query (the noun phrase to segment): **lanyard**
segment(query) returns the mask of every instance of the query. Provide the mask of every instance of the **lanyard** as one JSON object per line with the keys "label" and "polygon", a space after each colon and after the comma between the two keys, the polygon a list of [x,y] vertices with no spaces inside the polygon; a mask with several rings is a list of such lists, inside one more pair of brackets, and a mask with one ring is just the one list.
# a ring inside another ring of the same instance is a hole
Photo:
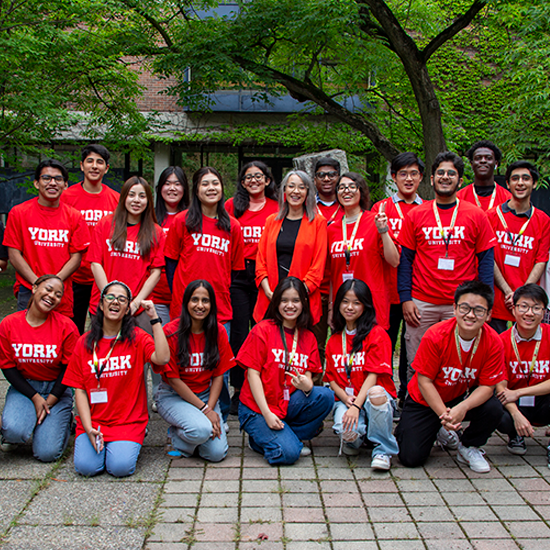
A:
{"label": "lanyard", "polygon": [[404,218],[404,216],[400,207],[399,202],[395,202],[394,205],[397,211],[400,218],[401,219],[403,220]]}
{"label": "lanyard", "polygon": [[532,217],[535,211],[535,207],[532,206],[531,216],[529,216],[527,220],[520,229],[515,239],[509,229],[508,225],[505,219],[500,205],[498,205],[496,210],[499,218],[504,228],[513,247],[515,247],[517,242],[524,233],[529,224]]}
{"label": "lanyard", "polygon": [[363,212],[361,212],[358,217],[355,223],[354,228],[350,239],[348,242],[347,235],[347,218],[344,214],[342,221],[343,225],[343,238],[345,245],[345,253],[346,265],[349,269],[350,264],[351,254],[351,250],[359,225]]}
{"label": "lanyard", "polygon": [[[491,197],[489,205],[488,210],[491,210],[493,208],[496,196],[496,190],[497,192],[496,186],[497,184],[495,183],[494,189],[492,194]],[[474,197],[476,203],[479,208],[482,208],[481,203],[475,190],[475,187],[473,183],[472,185],[472,189]]]}
{"label": "lanyard", "polygon": [[349,385],[351,386],[351,373],[353,361],[354,361],[355,353],[350,354],[348,362],[344,360],[347,355],[347,342],[346,329],[344,328],[342,335],[342,349],[343,359],[345,362],[346,373],[348,380]]}
{"label": "lanyard", "polygon": [[99,362],[96,351],[97,344],[94,340],[93,353],[93,364],[95,372],[98,382],[98,388],[100,388],[100,378],[106,367],[111,356],[115,346],[120,337],[121,332],[119,331],[104,360],[100,369]]}
{"label": "lanyard", "polygon": [[[536,345],[530,365],[528,376],[528,386],[529,384],[531,375],[537,360],[540,347],[541,343],[541,340],[539,340]],[[512,329],[510,332],[511,336],[511,340],[514,351],[519,363],[521,364],[521,359],[519,351],[515,337]]]}
{"label": "lanyard", "polygon": [[329,225],[334,222],[336,216],[340,210],[341,206],[339,203],[337,210],[336,208],[336,210],[332,215],[328,222],[327,221],[327,225]]}
{"label": "lanyard", "polygon": [[[463,365],[462,356],[462,348],[461,348],[459,335],[458,324],[455,328],[455,342],[458,356],[462,369],[461,377],[466,369],[466,365]],[[473,359],[477,351],[479,343],[481,339],[482,329],[480,328],[472,349],[469,358],[468,364],[471,365]],[[469,382],[466,376],[466,384],[469,393]]]}
{"label": "lanyard", "polygon": [[438,225],[440,235],[443,240],[445,244],[446,250],[446,258],[448,258],[448,251],[449,245],[453,232],[458,212],[459,204],[459,200],[457,197],[456,203],[449,228],[447,237],[445,237],[445,233],[441,221],[435,199],[433,202],[433,210],[437,225]]}
{"label": "lanyard", "polygon": [[288,350],[285,332],[282,324],[280,328],[281,334],[282,339],[285,352],[285,372],[289,371],[294,361],[296,354],[298,339],[298,335],[299,331],[295,327],[294,331],[292,351],[289,357]]}

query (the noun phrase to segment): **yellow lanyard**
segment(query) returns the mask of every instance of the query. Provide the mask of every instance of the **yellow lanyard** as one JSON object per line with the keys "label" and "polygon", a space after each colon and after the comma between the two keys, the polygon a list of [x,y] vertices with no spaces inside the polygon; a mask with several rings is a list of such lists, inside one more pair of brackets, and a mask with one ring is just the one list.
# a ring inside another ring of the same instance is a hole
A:
{"label": "yellow lanyard", "polygon": [[355,353],[350,354],[348,362],[344,360],[347,354],[347,343],[346,328],[342,332],[342,344],[343,360],[345,365],[348,382],[351,388],[351,373],[353,361],[354,361]]}
{"label": "yellow lanyard", "polygon": [[[462,348],[460,343],[460,339],[458,329],[458,324],[455,328],[455,340],[457,351],[458,356],[460,363],[463,368],[462,375],[467,367],[463,365],[462,356]],[[470,366],[477,351],[478,346],[481,339],[482,329],[480,328],[472,349],[469,359],[469,364]],[[469,388],[468,380],[466,377],[466,382]]]}
{"label": "yellow lanyard", "polygon": [[535,207],[532,206],[531,216],[529,216],[527,220],[520,229],[515,239],[509,229],[508,225],[505,219],[500,205],[498,205],[496,210],[499,218],[508,236],[513,247],[515,247],[516,243],[519,239],[524,233],[529,224],[532,217],[535,211]]}
{"label": "yellow lanyard", "polygon": [[344,224],[342,225],[343,229],[343,238],[345,246],[345,252],[346,264],[348,268],[350,264],[351,254],[351,249],[356,235],[363,212],[361,212],[358,217],[355,223],[354,228],[350,239],[348,242],[347,235],[347,218],[344,214],[342,222]]}
{"label": "yellow lanyard", "polygon": [[336,208],[336,210],[332,215],[327,224],[328,225],[329,225],[334,222],[336,216],[340,210],[341,206],[339,203],[337,210]]}
{"label": "yellow lanyard", "polygon": [[[528,384],[537,359],[541,343],[541,340],[539,340],[536,345],[530,365],[528,376]],[[514,334],[512,329],[510,332],[512,345],[517,359],[521,365],[521,359]]]}
{"label": "yellow lanyard", "polygon": [[451,223],[449,227],[449,231],[447,237],[445,237],[445,234],[439,214],[438,209],[436,204],[436,200],[433,201],[433,210],[437,225],[438,225],[440,235],[443,240],[445,244],[446,250],[446,256],[448,259],[448,249],[449,245],[453,232],[457,217],[459,205],[459,200],[457,197],[456,201],[456,205],[452,216]]}
{"label": "yellow lanyard", "polygon": [[[495,201],[497,188],[496,187],[497,184],[495,182],[494,187],[494,188],[489,205],[488,210],[492,209]],[[474,197],[476,203],[479,208],[483,208],[477,194],[475,190],[475,187],[473,183],[472,185],[472,189]]]}
{"label": "yellow lanyard", "polygon": [[283,327],[281,324],[281,335],[285,352],[285,371],[289,371],[294,361],[296,354],[298,339],[298,329],[294,329],[293,343],[292,350],[289,357],[288,350],[285,332]]}
{"label": "yellow lanyard", "polygon": [[120,337],[121,332],[119,331],[107,355],[104,360],[101,368],[99,368],[99,362],[96,351],[97,344],[94,340],[93,353],[93,364],[95,372],[98,382],[98,388],[100,388],[100,378],[107,365],[116,344]]}

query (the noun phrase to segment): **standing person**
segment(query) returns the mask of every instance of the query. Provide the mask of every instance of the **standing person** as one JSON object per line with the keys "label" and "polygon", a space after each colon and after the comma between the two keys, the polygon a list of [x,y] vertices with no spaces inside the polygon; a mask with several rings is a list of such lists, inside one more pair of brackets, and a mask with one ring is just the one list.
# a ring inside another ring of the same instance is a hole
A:
{"label": "standing person", "polygon": [[359,448],[365,439],[375,444],[372,454],[371,469],[389,470],[391,466],[391,456],[398,454],[398,446],[392,431],[396,392],[393,378],[391,340],[386,332],[377,324],[371,291],[363,281],[352,279],[343,283],[338,290],[334,301],[333,318],[334,332],[327,345],[327,362],[326,377],[337,399],[334,408],[334,422],[333,429],[341,438],[341,448],[346,455],[359,455]]}
{"label": "standing person", "polygon": [[[244,252],[245,270],[233,272],[230,290],[233,313],[231,324],[231,346],[235,356],[248,335],[250,327],[254,325],[253,313],[258,294],[258,290],[255,280],[256,258],[259,241],[264,229],[267,217],[278,211],[277,194],[273,177],[269,167],[261,161],[253,161],[243,166],[239,175],[235,196],[227,201],[226,206],[228,213],[236,218],[241,225],[244,241]],[[235,390],[231,400],[230,414],[238,415],[239,394],[244,380],[243,370],[239,367],[233,367],[230,372],[230,381]]]}
{"label": "standing person", "polygon": [[312,318],[314,324],[318,322],[322,314],[320,287],[324,273],[327,250],[327,222],[317,209],[314,183],[304,171],[290,171],[282,181],[279,199],[279,212],[267,218],[265,229],[259,242],[256,266],[256,282],[259,289],[258,298],[254,311],[254,319],[258,322],[263,318],[273,295],[273,290],[285,277],[295,277],[303,281],[308,292]]}
{"label": "standing person", "polygon": [[[109,169],[110,152],[103,146],[98,144],[90,144],[82,149],[80,167],[84,175],[83,181],[68,188],[61,196],[61,201],[80,211],[92,235],[98,222],[105,216],[113,213],[118,205],[120,194],[101,182]],[[80,333],[83,334],[94,281],[88,254],[84,253],[80,266],[71,279],[74,297],[73,310],[73,319]]]}
{"label": "standing person", "polygon": [[[494,395],[495,385],[503,379],[504,348],[500,337],[486,322],[490,315],[493,302],[493,293],[490,287],[478,281],[467,281],[456,289],[454,300],[454,318],[439,323],[429,328],[421,342],[413,364],[415,373],[408,387],[409,394],[406,400],[396,432],[401,463],[408,467],[418,467],[426,462],[436,438],[444,448],[458,449],[457,459],[479,473],[490,472],[490,466],[479,448],[484,445],[499,424],[503,413],[501,404]],[[469,426],[459,435],[463,420],[470,421]]]}
{"label": "standing person", "polygon": [[159,413],[170,425],[168,432],[171,443],[168,455],[191,457],[197,448],[200,456],[209,461],[218,462],[225,458],[228,448],[226,432],[221,421],[221,413],[218,401],[223,385],[223,374],[236,364],[224,327],[217,321],[216,299],[212,286],[205,280],[196,280],[187,285],[183,298],[183,304],[180,318],[169,323],[164,329],[170,348],[170,361],[163,374],[163,380],[156,395]]}
{"label": "standing person", "polygon": [[63,281],[56,275],[47,274],[38,278],[33,286],[28,309],[7,316],[0,324],[0,367],[10,386],[7,393],[2,418],[2,448],[9,451],[18,444],[28,442],[32,436],[33,454],[39,461],[50,462],[59,459],[67,446],[70,434],[73,401],[71,391],[61,382],[78,337],[78,331],[70,319],[54,310],[61,302],[64,290]]}
{"label": "standing person", "polygon": [[507,329],[507,322],[515,319],[513,312],[513,298],[515,290],[525,284],[538,282],[545,271],[549,255],[550,243],[550,218],[543,212],[532,205],[530,199],[539,177],[539,173],[531,163],[524,161],[517,161],[508,166],[506,173],[506,181],[512,195],[511,199],[499,205],[488,213],[489,220],[497,237],[494,272],[495,280],[495,303],[490,324],[497,332],[502,333]]}
{"label": "standing person", "polygon": [[38,192],[38,197],[27,201],[12,208],[9,214],[3,244],[8,247],[9,259],[16,271],[16,283],[14,289],[17,296],[17,311],[26,309],[32,293],[32,288],[37,279],[44,273],[52,273],[57,275],[64,281],[65,291],[57,312],[71,317],[73,313],[73,304],[72,275],[80,265],[82,255],[87,249],[90,243],[90,234],[82,215],[75,209],[60,202],[60,197],[67,187],[68,177],[67,169],[56,160],[48,159],[40,162],[35,171],[34,185]]}
{"label": "standing person", "polygon": [[494,259],[493,250],[496,240],[485,213],[471,203],[457,199],[457,191],[462,181],[464,166],[463,160],[451,151],[438,154],[433,163],[431,181],[435,194],[435,201],[425,201],[406,216],[398,240],[402,247],[400,264],[398,270],[398,287],[407,333],[407,356],[409,364],[409,379],[412,375],[411,366],[421,339],[428,328],[438,322],[453,317],[453,304],[455,288],[464,281],[477,278],[492,288],[493,284]]}
{"label": "standing person", "polygon": [[510,193],[503,187],[495,182],[494,173],[500,163],[502,155],[500,150],[493,142],[486,140],[482,140],[473,144],[471,148],[468,150],[467,155],[474,173],[474,182],[460,190],[458,193],[458,198],[468,202],[477,206],[486,212],[494,208],[498,205],[510,199]]}
{"label": "standing person", "polygon": [[282,279],[275,289],[264,320],[255,325],[237,356],[237,361],[246,371],[246,379],[240,395],[239,418],[241,428],[248,433],[250,448],[262,454],[271,465],[295,463],[300,456],[308,456],[311,452],[301,441],[311,439],[318,434],[324,419],[331,411],[334,401],[334,393],[327,388],[313,385],[312,373],[321,372],[316,340],[309,328],[311,324],[308,295],[304,283],[293,276]]}
{"label": "standing person", "polygon": [[112,281],[103,286],[96,313],[92,318],[91,329],[78,340],[63,381],[68,386],[75,388],[75,401],[78,413],[74,454],[75,471],[81,475],[93,476],[105,471],[116,477],[125,477],[133,474],[145,435],[148,420],[147,397],[143,372],[145,363],[149,362],[156,365],[166,365],[170,358],[170,350],[152,301],[144,300],[139,305],[145,311],[152,328],[153,337],[136,326],[131,313],[132,293],[127,285],[118,281]]}
{"label": "standing person", "polygon": [[95,281],[91,299],[90,312],[95,315],[101,292],[109,280],[120,280],[127,284],[135,298],[129,305],[131,314],[136,316],[136,324],[148,332],[151,331],[147,314],[140,308],[140,303],[150,295],[159,280],[164,262],[163,246],[165,238],[162,229],[157,225],[151,188],[145,179],[134,175],[124,183],[121,192],[120,200],[114,213],[103,218],[96,227],[90,248],[89,257]]}
{"label": "standing person", "polygon": [[[405,217],[411,210],[423,202],[417,192],[425,171],[425,166],[423,162],[415,153],[405,152],[396,156],[392,161],[390,169],[391,176],[397,188],[397,192],[390,197],[382,200],[375,204],[371,210],[378,213],[384,204],[389,226],[397,241]],[[407,365],[405,332],[407,324],[403,322],[403,313],[397,288],[397,269],[388,265],[389,278],[388,283],[390,295],[390,316],[388,333],[391,338],[393,354],[396,345],[400,326],[401,328],[399,374],[399,388],[398,395],[400,408],[402,408],[407,389]]]}
{"label": "standing person", "polygon": [[[505,408],[498,430],[508,435],[508,451],[513,454],[524,455],[527,451],[525,438],[534,436],[533,425],[546,425],[550,423],[550,374],[548,367],[550,360],[550,327],[542,322],[545,310],[548,306],[548,297],[543,289],[537,285],[530,283],[517,288],[513,296],[513,313],[516,321],[513,327],[500,335],[504,345],[505,361],[505,379],[497,385],[497,396]],[[547,454],[550,465],[550,445]]]}
{"label": "standing person", "polygon": [[341,221],[331,224],[328,229],[328,244],[329,250],[328,267],[331,277],[331,291],[333,296],[342,283],[351,279],[358,279],[363,281],[372,289],[377,322],[386,331],[389,327],[389,291],[385,277],[389,266],[396,267],[399,262],[399,253],[388,225],[388,219],[383,205],[378,213],[368,211],[370,206],[369,190],[363,177],[356,173],[350,172],[341,176],[337,187],[338,201],[343,207],[345,214]]}

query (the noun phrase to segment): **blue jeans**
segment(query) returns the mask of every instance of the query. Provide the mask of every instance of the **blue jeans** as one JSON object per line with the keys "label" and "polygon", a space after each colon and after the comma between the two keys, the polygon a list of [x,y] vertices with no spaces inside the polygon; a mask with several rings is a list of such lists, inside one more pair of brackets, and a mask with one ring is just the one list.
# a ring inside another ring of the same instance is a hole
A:
{"label": "blue jeans", "polygon": [[294,464],[298,459],[303,446],[302,440],[310,440],[315,436],[324,419],[332,410],[334,402],[334,393],[328,387],[314,386],[308,398],[301,390],[296,390],[291,394],[288,406],[287,415],[283,420],[285,427],[281,430],[273,430],[268,427],[263,415],[252,410],[241,402],[239,406],[239,417],[240,425],[249,435],[249,442],[252,449],[263,454],[267,461],[272,465],[282,464],[287,465]]}
{"label": "blue jeans", "polygon": [[[395,400],[386,392],[387,403],[378,406],[372,405],[369,399],[366,400],[359,415],[358,423],[354,431],[360,436],[352,443],[347,443],[350,447],[359,448],[365,435],[369,441],[376,445],[372,452],[373,457],[380,454],[394,456],[398,454],[398,445],[396,439],[393,434],[393,413],[395,406]],[[342,420],[344,413],[349,409],[342,401],[337,401],[334,406],[334,421],[333,430],[338,435],[342,435]]]}
{"label": "blue jeans", "polygon": [[[163,304],[155,304],[155,308],[157,312],[158,316],[161,320],[161,325],[164,327],[170,320],[169,309],[171,308],[167,305]],[[154,397],[162,380],[162,379],[160,374],[154,372],[152,368],[150,370],[152,382],[152,394]]]}
{"label": "blue jeans", "polygon": [[22,311],[28,309],[28,304],[32,296],[32,290],[25,287],[21,285],[18,290],[17,303],[17,311]]}
{"label": "blue jeans", "polygon": [[75,470],[78,474],[89,477],[102,473],[105,469],[111,475],[115,477],[124,477],[132,475],[135,472],[137,460],[141,449],[141,445],[135,442],[129,441],[113,441],[105,443],[103,450],[99,453],[96,452],[87,434],[83,433],[76,438],[74,450],[74,460]]}
{"label": "blue jeans", "polygon": [[[188,457],[192,456],[197,446],[200,457],[212,462],[218,462],[224,459],[227,454],[228,446],[226,433],[221,420],[221,437],[212,438],[212,424],[208,418],[193,405],[183,400],[173,388],[164,382],[160,383],[156,398],[159,415],[170,424],[169,433],[172,440],[172,446]],[[207,403],[211,389],[207,390],[197,395],[203,402]],[[219,401],[213,410],[221,417]]]}
{"label": "blue jeans", "polygon": [[[37,425],[36,410],[33,401],[10,386],[6,395],[5,405],[2,415],[2,436],[6,442],[16,444],[28,442],[32,438],[33,454],[36,459],[45,462],[51,462],[59,459],[67,446],[70,434],[72,406],[73,402],[71,389],[67,388],[41,424]],[[42,381],[26,380],[45,400],[55,385],[55,381]]]}
{"label": "blue jeans", "polygon": [[[221,410],[222,420],[223,423],[227,422],[228,417],[231,403],[231,399],[229,391],[229,381],[230,371],[225,371],[223,378],[223,386],[220,394],[219,401],[219,405]],[[225,329],[228,337],[228,339],[230,338],[231,326],[231,322],[227,322],[223,325]]]}

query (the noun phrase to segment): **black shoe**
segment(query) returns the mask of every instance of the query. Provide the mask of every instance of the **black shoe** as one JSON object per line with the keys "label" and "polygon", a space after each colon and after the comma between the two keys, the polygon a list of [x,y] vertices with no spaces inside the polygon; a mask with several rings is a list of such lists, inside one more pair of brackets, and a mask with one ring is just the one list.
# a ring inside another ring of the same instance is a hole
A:
{"label": "black shoe", "polygon": [[507,450],[512,454],[522,456],[527,452],[527,449],[524,437],[518,435],[513,438],[509,437],[509,440],[507,446]]}
{"label": "black shoe", "polygon": [[234,416],[238,416],[238,414],[240,391],[236,390],[235,391],[231,399],[229,414]]}

